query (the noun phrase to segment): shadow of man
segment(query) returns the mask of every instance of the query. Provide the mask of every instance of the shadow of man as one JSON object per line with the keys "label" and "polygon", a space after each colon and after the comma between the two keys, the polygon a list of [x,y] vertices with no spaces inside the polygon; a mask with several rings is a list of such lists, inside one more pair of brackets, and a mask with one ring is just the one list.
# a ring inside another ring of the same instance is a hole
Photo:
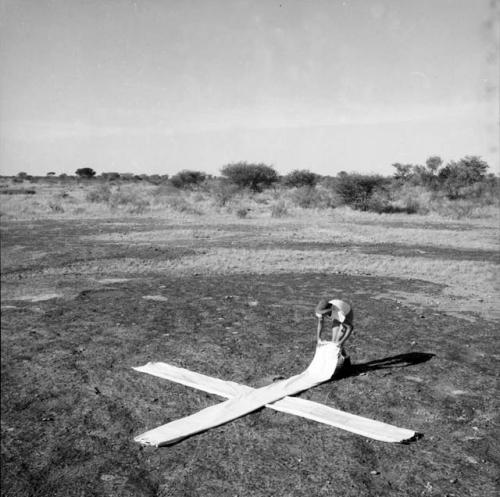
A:
{"label": "shadow of man", "polygon": [[408,352],[410,353],[401,354],[363,363],[356,364],[352,364],[348,367],[342,369],[337,376],[335,375],[336,379],[356,376],[373,371],[387,369],[408,367],[414,365],[425,362],[431,359],[436,354],[420,352]]}

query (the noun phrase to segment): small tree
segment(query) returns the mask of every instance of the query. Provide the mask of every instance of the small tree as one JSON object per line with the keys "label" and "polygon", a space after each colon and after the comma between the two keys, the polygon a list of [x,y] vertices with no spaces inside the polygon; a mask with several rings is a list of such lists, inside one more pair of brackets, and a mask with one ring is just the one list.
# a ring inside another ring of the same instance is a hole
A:
{"label": "small tree", "polygon": [[442,158],[439,156],[430,156],[426,161],[426,165],[428,170],[434,175],[442,164],[443,162]]}
{"label": "small tree", "polygon": [[206,174],[199,171],[183,170],[178,173],[171,178],[170,181],[173,186],[177,188],[191,188],[200,185],[206,178]]}
{"label": "small tree", "polygon": [[489,167],[487,163],[478,156],[466,156],[457,162],[453,161],[449,162],[439,173],[438,177],[445,191],[450,199],[455,199],[463,196],[461,190],[474,184],[484,180],[486,176],[486,172]]}
{"label": "small tree", "polygon": [[396,170],[393,177],[396,183],[396,186],[401,186],[402,184],[419,185],[427,187],[436,188],[437,178],[436,172],[442,163],[442,159],[438,156],[431,156],[426,161],[426,166],[418,164],[414,165],[410,164],[393,163],[392,165]]}
{"label": "small tree", "polygon": [[436,177],[431,169],[422,165],[413,165],[412,168],[412,174],[409,180],[410,183],[414,185],[419,185],[429,187],[433,187],[436,180]]}
{"label": "small tree", "polygon": [[407,164],[395,163],[391,165],[397,170],[394,174],[394,178],[403,182],[407,181],[411,176],[412,174],[412,164]]}
{"label": "small tree", "polygon": [[350,174],[343,172],[338,174],[335,186],[335,190],[345,203],[355,209],[365,211],[370,209],[370,201],[374,193],[381,190],[385,187],[389,180],[379,175],[372,175]]}
{"label": "small tree", "polygon": [[214,199],[217,206],[222,207],[226,205],[238,192],[238,186],[231,182],[226,178],[219,177],[212,179],[207,182],[208,189],[211,195]]}
{"label": "small tree", "polygon": [[83,167],[85,168],[80,168],[76,170],[75,174],[81,178],[85,178],[88,179],[93,178],[96,174],[96,173],[92,168],[88,167]]}
{"label": "small tree", "polygon": [[320,178],[320,176],[308,170],[295,170],[283,177],[282,182],[287,187],[296,187],[298,188],[306,186],[313,187],[316,185]]}
{"label": "small tree", "polygon": [[271,166],[262,163],[256,164],[250,164],[246,162],[240,162],[236,163],[228,164],[222,167],[221,172],[230,182],[236,185],[240,188],[248,188],[255,192],[259,192],[277,182],[279,178],[275,169]]}

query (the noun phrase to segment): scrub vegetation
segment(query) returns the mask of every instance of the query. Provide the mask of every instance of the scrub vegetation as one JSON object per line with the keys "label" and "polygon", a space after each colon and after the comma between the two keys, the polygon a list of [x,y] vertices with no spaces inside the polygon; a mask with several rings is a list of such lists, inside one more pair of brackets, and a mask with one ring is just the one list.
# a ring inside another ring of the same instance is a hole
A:
{"label": "scrub vegetation", "polygon": [[[444,166],[439,156],[428,157],[425,165],[393,163],[394,171],[393,177],[341,172],[334,177],[317,175],[308,170],[295,170],[281,177],[272,166],[264,164],[234,163],[221,167],[221,176],[215,177],[200,171],[183,170],[172,176],[106,172],[97,175],[91,167],[78,168],[75,176],[61,175],[57,177],[52,171],[45,177],[32,177],[23,172],[14,177],[2,177],[0,183],[0,194],[10,195],[2,202],[1,213],[8,218],[23,219],[42,217],[49,213],[71,217],[133,214],[168,216],[173,211],[191,214],[232,214],[240,218],[270,214],[274,217],[283,217],[296,214],[301,210],[329,210],[344,206],[359,211],[383,214],[398,213],[430,215],[453,219],[485,218],[494,216],[500,205],[500,179],[488,171],[489,165],[479,157],[467,156],[458,161],[452,161]],[[36,194],[31,200],[24,196]]]}

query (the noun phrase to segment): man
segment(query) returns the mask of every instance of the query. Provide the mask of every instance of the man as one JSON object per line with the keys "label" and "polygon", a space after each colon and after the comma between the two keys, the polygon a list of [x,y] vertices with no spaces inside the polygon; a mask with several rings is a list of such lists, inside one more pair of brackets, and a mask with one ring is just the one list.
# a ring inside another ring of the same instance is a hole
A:
{"label": "man", "polygon": [[350,305],[343,301],[334,299],[329,301],[323,298],[316,307],[315,312],[318,319],[318,329],[317,334],[318,342],[325,340],[329,327],[328,325],[331,320],[331,340],[338,344],[340,350],[340,354],[336,374],[342,371],[343,375],[351,365],[350,358],[344,349],[343,345],[350,336],[353,330],[352,319],[353,321],[353,313]]}

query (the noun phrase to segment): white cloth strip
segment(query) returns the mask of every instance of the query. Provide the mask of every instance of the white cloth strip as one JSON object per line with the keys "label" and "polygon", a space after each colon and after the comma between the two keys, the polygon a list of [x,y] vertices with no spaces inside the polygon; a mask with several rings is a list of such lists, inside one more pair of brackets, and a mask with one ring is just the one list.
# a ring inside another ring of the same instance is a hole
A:
{"label": "white cloth strip", "polygon": [[[375,440],[392,443],[401,443],[411,439],[417,435],[415,431],[394,426],[389,424],[346,412],[309,400],[288,396],[265,406],[277,411],[295,415],[309,419]],[[224,380],[160,362],[156,362],[133,368],[134,370],[165,379],[212,394],[228,398],[232,398],[252,390],[252,387],[238,383]]]}
{"label": "white cloth strip", "polygon": [[310,388],[331,378],[336,368],[340,350],[334,342],[318,342],[314,357],[308,368],[302,373],[285,380],[280,381],[261,388],[249,390],[216,405],[208,407],[191,415],[171,422],[142,434],[134,439],[138,442],[147,445],[161,446],[171,444],[189,436],[226,423],[282,398]]}

